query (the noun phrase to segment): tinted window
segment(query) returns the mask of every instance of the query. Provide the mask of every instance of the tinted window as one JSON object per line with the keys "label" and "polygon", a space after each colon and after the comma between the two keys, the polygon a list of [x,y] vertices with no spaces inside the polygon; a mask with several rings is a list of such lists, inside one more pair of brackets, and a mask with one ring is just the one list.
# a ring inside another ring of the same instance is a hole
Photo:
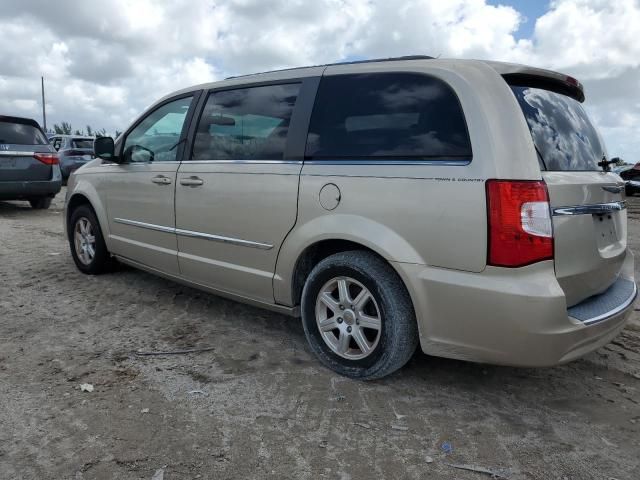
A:
{"label": "tinted window", "polygon": [[0,144],[6,144],[29,145],[41,145],[49,143],[46,138],[39,128],[33,126],[28,124],[0,121]]}
{"label": "tinted window", "polygon": [[93,140],[91,139],[72,139],[71,142],[71,147],[77,149],[93,149]]}
{"label": "tinted window", "polygon": [[335,158],[339,157],[356,158],[411,158],[446,159],[452,157],[471,158],[471,147],[461,106],[453,90],[442,81],[429,76],[409,73],[376,73],[371,74],[343,75],[324,77],[321,82],[314,108],[307,141],[306,156],[310,158]]}
{"label": "tinted window", "polygon": [[289,123],[299,91],[299,85],[294,84],[274,85],[215,92],[210,94],[199,122],[195,139],[192,158],[197,160],[248,159],[283,159]]}
{"label": "tinted window", "polygon": [[519,86],[511,86],[525,116],[528,125],[535,145],[546,169],[555,171],[582,170],[600,170],[597,163],[602,160],[604,149],[597,131],[589,119],[581,104],[576,100],[561,94],[541,89]]}
{"label": "tinted window", "polygon": [[193,97],[186,97],[165,104],[152,112],[139,123],[128,135],[125,142],[123,153],[126,161],[132,162],[161,161],[177,161],[178,145],[186,116]]}

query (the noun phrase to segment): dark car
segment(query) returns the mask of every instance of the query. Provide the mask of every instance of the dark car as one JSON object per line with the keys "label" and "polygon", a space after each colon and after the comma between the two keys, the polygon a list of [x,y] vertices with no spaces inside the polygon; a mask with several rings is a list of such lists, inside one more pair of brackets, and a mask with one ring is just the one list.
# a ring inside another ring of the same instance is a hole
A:
{"label": "dark car", "polygon": [[0,116],[0,200],[28,200],[33,208],[40,209],[49,208],[52,199],[60,191],[62,180],[57,153],[49,143],[44,133],[36,121],[31,119],[11,116]]}
{"label": "dark car", "polygon": [[72,172],[94,158],[93,145],[95,138],[87,136],[61,135],[53,135],[49,140],[58,154],[63,180],[65,183]]}
{"label": "dark car", "polygon": [[625,182],[625,191],[627,196],[632,196],[637,193],[640,193],[640,163],[636,163],[634,166],[626,165],[621,167],[617,167],[612,170],[619,175]]}

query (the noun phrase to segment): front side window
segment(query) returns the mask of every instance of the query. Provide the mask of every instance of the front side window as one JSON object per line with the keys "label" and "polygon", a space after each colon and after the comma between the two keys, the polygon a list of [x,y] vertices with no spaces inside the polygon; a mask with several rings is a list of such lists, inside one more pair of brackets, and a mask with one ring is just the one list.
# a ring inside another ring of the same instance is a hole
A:
{"label": "front side window", "polygon": [[210,94],[197,127],[192,156],[193,160],[283,160],[290,120],[300,88],[299,84],[284,84],[254,87],[214,92]]}
{"label": "front side window", "polygon": [[565,95],[544,89],[522,86],[511,86],[529,127],[536,148],[547,170],[556,171],[571,171],[600,170],[599,164],[605,152],[597,131],[591,122],[581,104],[576,100]]}
{"label": "front side window", "polygon": [[411,73],[370,73],[365,74],[339,75],[324,77],[320,84],[310,124],[305,156],[311,159],[430,159],[434,160],[461,159],[470,160],[472,153],[465,120],[458,98],[450,87],[441,80],[426,75]]}
{"label": "front side window", "polygon": [[152,161],[156,162],[177,161],[178,147],[184,124],[193,97],[189,96],[167,103],[155,110],[142,120],[128,135],[125,141],[123,153],[125,161],[135,163]]}

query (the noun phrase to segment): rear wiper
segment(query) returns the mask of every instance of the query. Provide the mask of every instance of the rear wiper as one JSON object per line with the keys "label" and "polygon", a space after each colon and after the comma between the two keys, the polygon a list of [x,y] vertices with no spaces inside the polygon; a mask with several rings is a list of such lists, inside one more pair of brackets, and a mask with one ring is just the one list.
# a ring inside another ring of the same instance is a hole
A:
{"label": "rear wiper", "polygon": [[601,167],[604,172],[608,172],[612,171],[610,165],[618,163],[619,159],[619,157],[615,157],[610,160],[607,160],[605,155],[603,155],[602,159],[597,165]]}

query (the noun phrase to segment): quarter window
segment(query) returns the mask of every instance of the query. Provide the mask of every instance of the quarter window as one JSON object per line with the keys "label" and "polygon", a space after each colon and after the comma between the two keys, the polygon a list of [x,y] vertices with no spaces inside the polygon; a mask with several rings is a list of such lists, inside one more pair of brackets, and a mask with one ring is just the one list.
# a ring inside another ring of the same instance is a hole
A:
{"label": "quarter window", "polygon": [[450,87],[441,80],[426,75],[410,73],[375,73],[371,74],[340,75],[324,77],[321,81],[311,120],[305,154],[308,159],[386,159],[421,159],[446,160],[452,158],[470,159],[472,154],[470,142],[464,117],[458,98]]}
{"label": "quarter window", "polygon": [[123,154],[126,161],[134,163],[155,161],[156,162],[177,161],[178,146],[187,114],[193,97],[189,96],[165,104],[155,110],[146,117],[128,134],[124,146]]}
{"label": "quarter window", "polygon": [[282,84],[221,91],[211,93],[208,98],[197,128],[192,156],[193,160],[230,160],[259,159],[274,160],[283,159],[290,120],[299,90],[299,84]]}

